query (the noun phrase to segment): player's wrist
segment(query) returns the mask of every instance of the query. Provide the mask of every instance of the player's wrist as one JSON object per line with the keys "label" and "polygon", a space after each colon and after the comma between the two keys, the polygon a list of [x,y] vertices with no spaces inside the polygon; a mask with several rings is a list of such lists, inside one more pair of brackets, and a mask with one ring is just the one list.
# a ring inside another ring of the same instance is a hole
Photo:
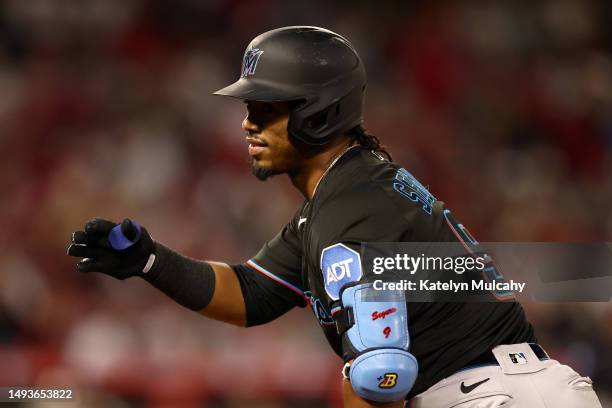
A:
{"label": "player's wrist", "polygon": [[141,260],[141,264],[140,271],[137,275],[152,284],[156,282],[161,274],[169,273],[168,270],[172,267],[167,265],[169,257],[173,251],[159,242],[152,240],[152,247],[149,255]]}
{"label": "player's wrist", "polygon": [[[182,255],[156,241],[152,241],[154,248],[143,269],[138,275],[178,303],[194,311],[199,311],[206,307],[212,299],[215,287],[215,276],[212,267],[208,262],[194,259]],[[150,260],[150,268],[145,272]]]}

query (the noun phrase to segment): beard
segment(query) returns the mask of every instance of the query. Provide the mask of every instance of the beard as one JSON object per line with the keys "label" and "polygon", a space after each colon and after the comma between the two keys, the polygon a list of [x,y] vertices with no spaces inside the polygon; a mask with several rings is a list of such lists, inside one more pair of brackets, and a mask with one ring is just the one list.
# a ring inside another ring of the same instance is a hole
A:
{"label": "beard", "polygon": [[253,175],[258,179],[262,181],[264,181],[273,176],[276,174],[272,169],[259,167],[254,159],[251,164],[251,170]]}

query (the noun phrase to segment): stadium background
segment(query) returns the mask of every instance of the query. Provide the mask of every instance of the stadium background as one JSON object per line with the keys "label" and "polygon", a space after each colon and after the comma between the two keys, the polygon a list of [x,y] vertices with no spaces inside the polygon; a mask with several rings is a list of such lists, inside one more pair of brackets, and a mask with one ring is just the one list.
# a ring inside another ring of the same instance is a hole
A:
{"label": "stadium background", "polygon": [[[555,241],[612,240],[612,7],[609,2],[577,1],[512,2],[408,2],[244,1],[6,0],[0,6],[0,385],[73,386],[85,399],[81,406],[148,407],[339,406],[337,361],[308,310],[295,310],[269,326],[245,330],[211,322],[179,307],[140,280],[116,281],[104,276],[78,274],[64,251],[71,232],[92,216],[136,218],[165,244],[194,257],[235,262],[246,260],[287,221],[301,198],[284,177],[261,183],[251,177],[241,128],[244,106],[209,94],[237,77],[244,47],[254,35],[277,26],[304,24],[325,26],[347,36],[362,54],[369,75],[366,127],[383,140],[394,156],[445,202],[480,241]],[[528,304],[524,304],[543,346],[559,360],[592,377],[607,407],[612,393],[612,309],[609,304]]]}

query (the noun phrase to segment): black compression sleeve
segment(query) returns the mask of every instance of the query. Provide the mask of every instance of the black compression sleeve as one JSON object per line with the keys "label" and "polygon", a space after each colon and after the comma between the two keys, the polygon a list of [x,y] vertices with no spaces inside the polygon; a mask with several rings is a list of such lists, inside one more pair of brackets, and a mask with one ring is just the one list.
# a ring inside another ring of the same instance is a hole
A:
{"label": "black compression sleeve", "polygon": [[288,311],[295,306],[303,304],[302,298],[275,281],[263,275],[247,265],[242,264],[238,265],[232,265],[232,267],[238,277],[246,308],[246,326],[248,327],[263,324],[272,321]]}
{"label": "black compression sleeve", "polygon": [[142,277],[178,303],[197,312],[206,307],[212,298],[215,286],[215,275],[211,265],[206,262],[193,259],[179,254],[155,241],[155,261],[150,271]]}

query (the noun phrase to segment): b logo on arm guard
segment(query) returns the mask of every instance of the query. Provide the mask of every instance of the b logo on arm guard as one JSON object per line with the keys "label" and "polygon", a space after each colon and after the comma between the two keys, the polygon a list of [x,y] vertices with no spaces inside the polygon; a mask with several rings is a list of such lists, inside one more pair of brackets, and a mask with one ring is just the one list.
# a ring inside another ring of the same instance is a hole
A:
{"label": "b logo on arm guard", "polygon": [[362,276],[362,272],[361,261],[359,253],[349,248],[345,244],[338,243],[324,249],[321,254],[321,270],[323,274],[325,290],[328,296],[333,300],[339,300],[340,289],[349,282],[359,281]]}
{"label": "b logo on arm guard", "polygon": [[379,388],[394,388],[397,382],[397,373],[385,373],[384,376],[381,381],[378,385]]}

